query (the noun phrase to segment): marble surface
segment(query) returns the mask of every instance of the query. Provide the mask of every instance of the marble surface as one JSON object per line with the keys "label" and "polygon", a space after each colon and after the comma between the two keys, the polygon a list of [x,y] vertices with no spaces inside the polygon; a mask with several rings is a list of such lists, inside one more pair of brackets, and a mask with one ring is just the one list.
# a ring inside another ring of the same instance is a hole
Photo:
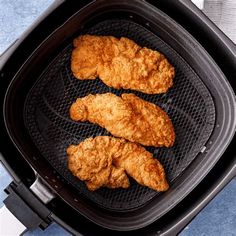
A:
{"label": "marble surface", "polygon": [[[234,178],[206,207],[195,218],[180,234],[182,236],[198,236],[202,235],[213,236],[224,235],[231,236],[236,235],[236,178]],[[54,0],[0,0],[0,54],[34,22],[37,18]],[[206,0],[205,3],[204,12],[224,31],[234,40],[236,29],[236,21],[234,21],[236,14],[236,0]],[[57,224],[53,223],[44,231],[37,229],[31,232],[27,232],[23,235],[49,235],[66,236],[70,234],[63,229]],[[2,166],[0,164],[0,208],[3,204],[2,202],[6,196],[3,190],[11,182],[11,178]],[[223,13],[227,10],[227,14]]]}

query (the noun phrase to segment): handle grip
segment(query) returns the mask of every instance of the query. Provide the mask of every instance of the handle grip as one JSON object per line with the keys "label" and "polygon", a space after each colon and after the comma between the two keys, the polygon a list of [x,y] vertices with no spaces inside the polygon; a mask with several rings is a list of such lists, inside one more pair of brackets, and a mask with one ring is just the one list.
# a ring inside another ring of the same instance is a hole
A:
{"label": "handle grip", "polygon": [[0,235],[20,235],[27,230],[30,230],[38,227],[39,226],[42,228],[46,228],[51,222],[50,216],[51,214],[50,210],[38,199],[34,195],[24,184],[20,183],[21,184],[12,182],[5,190],[8,195],[6,199],[3,201],[5,205],[0,209]]}

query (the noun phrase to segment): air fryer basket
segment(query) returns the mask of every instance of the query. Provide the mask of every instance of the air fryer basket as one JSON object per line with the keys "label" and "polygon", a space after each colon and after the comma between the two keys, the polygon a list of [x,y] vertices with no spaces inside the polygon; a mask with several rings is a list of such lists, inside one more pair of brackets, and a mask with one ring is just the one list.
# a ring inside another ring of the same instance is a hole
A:
{"label": "air fryer basket", "polygon": [[[97,1],[80,10],[65,23],[45,39],[28,59],[11,82],[6,95],[4,109],[5,124],[12,139],[25,158],[56,193],[79,212],[97,224],[107,228],[118,230],[131,230],[141,228],[155,221],[172,208],[182,199],[199,183],[215,164],[226,148],[234,133],[235,125],[235,100],[232,90],[223,74],[212,59],[196,40],[175,22],[162,12],[144,1]],[[81,97],[91,93],[112,92],[119,95],[124,92],[132,92],[144,99],[160,106],[168,113],[173,122],[177,136],[174,148],[147,148],[165,167],[170,185],[170,190],[161,194],[139,185],[132,181],[130,189],[126,190],[110,190],[104,188],[92,193],[88,191],[83,183],[71,175],[66,166],[66,147],[72,143],[78,143],[90,136],[103,135],[110,135],[104,129],[89,123],[79,123],[69,120],[68,111],[71,104],[77,97]],[[104,85],[100,80],[90,81],[80,81],[74,78],[70,69],[70,58],[73,38],[86,33],[101,35],[127,36],[139,44],[162,52],[176,68],[176,76],[174,80],[174,85],[168,93],[159,95],[147,95],[133,91],[115,90]],[[50,179],[54,174],[58,177]]]}
{"label": "air fryer basket", "polygon": [[36,146],[54,168],[82,194],[96,203],[111,210],[125,210],[138,207],[144,204],[149,200],[158,195],[159,193],[148,188],[140,185],[133,180],[129,189],[121,189],[113,190],[104,188],[94,192],[88,191],[84,184],[72,175],[67,167],[67,163],[66,148],[71,144],[77,144],[86,138],[99,135],[110,135],[106,130],[96,125],[88,123],[80,123],[72,121],[69,117],[69,108],[72,102],[78,97],[82,97],[91,94],[96,94],[110,92],[119,95],[125,92],[132,92],[144,99],[162,107],[170,116],[174,124],[176,135],[176,141],[173,148],[147,148],[164,165],[170,185],[185,169],[194,159],[201,150],[208,139],[213,129],[215,120],[215,113],[214,104],[210,94],[206,87],[199,77],[183,59],[170,47],[156,35],[139,25],[131,21],[118,19],[114,20],[107,20],[97,24],[91,28],[80,33],[87,33],[97,35],[112,35],[118,37],[127,37],[132,39],[140,45],[148,47],[161,52],[166,55],[176,70],[176,76],[174,80],[174,87],[167,93],[159,95],[149,95],[132,91],[118,90],[108,87],[99,80],[83,81],[77,80],[72,74],[70,67],[70,61],[72,49],[71,43],[59,54],[45,70],[28,95],[25,106],[25,124]]}

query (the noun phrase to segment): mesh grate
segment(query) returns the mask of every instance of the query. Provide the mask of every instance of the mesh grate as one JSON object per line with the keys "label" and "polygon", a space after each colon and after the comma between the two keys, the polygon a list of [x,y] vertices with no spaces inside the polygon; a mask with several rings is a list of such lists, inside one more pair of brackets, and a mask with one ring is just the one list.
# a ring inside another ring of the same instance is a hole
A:
{"label": "mesh grate", "polygon": [[[110,92],[120,95],[124,92],[132,92],[127,90],[117,90],[110,88],[103,84],[100,80],[82,81],[77,80],[72,74],[70,68],[70,58],[72,49],[72,45],[68,45],[54,60],[43,73],[29,93],[28,98],[25,104],[25,124],[34,142],[42,154],[61,176],[76,188],[78,192],[103,207],[113,210],[126,210],[140,206],[160,193],[139,185],[133,180],[131,180],[131,187],[127,190],[120,189],[112,190],[104,188],[98,190],[94,192],[89,192],[86,188],[84,183],[73,177],[67,168],[67,162],[66,149],[69,144],[76,144],[88,137],[100,135],[110,135],[107,131],[100,127],[89,123],[81,123],[73,122],[69,117],[68,111],[71,104],[77,97],[82,97],[91,94]],[[141,45],[163,52],[176,69],[176,76],[174,80],[174,86],[168,93],[159,95],[148,95],[138,92],[133,91],[136,95],[161,107],[168,113],[173,122],[176,133],[176,141],[174,147],[170,148],[156,148],[148,147],[147,149],[153,153],[155,157],[159,159],[165,168],[170,185],[187,166],[192,162],[208,139],[214,127],[215,115],[214,103],[209,92],[201,80],[184,60],[171,48],[157,36],[139,25],[129,21],[123,20],[108,20],[100,23],[83,33],[87,33],[99,35],[113,35],[117,37],[126,36]]]}

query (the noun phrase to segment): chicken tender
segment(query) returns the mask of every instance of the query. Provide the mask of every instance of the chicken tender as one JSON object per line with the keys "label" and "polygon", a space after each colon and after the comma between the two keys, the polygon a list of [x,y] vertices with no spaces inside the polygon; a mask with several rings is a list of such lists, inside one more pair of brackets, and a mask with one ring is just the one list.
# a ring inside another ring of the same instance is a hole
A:
{"label": "chicken tender", "polygon": [[139,46],[133,41],[124,37],[118,39],[112,36],[102,36],[82,35],[75,39],[73,43],[75,48],[72,53],[71,62],[71,68],[73,73],[76,78],[81,80],[94,79],[99,76],[100,79],[108,86],[118,89],[122,88],[127,89],[131,89],[143,92],[143,93],[152,94],[165,93],[173,84],[173,79],[175,75],[174,67],[170,64],[163,54],[145,47],[143,48]]}
{"label": "chicken tender", "polygon": [[110,153],[109,139],[95,138],[89,138],[77,145],[71,145],[67,148],[68,160],[68,167],[72,174],[80,179],[86,183],[87,187],[91,192],[101,187],[116,188],[122,187],[123,188],[128,188],[130,184],[129,185],[129,180],[123,168],[118,168],[112,165],[112,153]]}
{"label": "chicken tender", "polygon": [[147,151],[138,144],[127,141],[123,139],[106,136],[98,136],[94,138],[89,138],[77,145],[72,145],[67,148],[68,160],[68,167],[73,174],[74,175],[85,182],[89,190],[93,191],[101,187],[116,188],[120,187],[127,188],[129,187],[129,181],[126,173],[136,180],[140,184],[158,191],[166,191],[169,187],[168,183],[166,179],[164,170],[159,161],[153,158],[152,154]]}
{"label": "chicken tender", "polygon": [[99,125],[109,131],[113,135],[117,137],[121,137],[133,142],[136,142],[146,146],[162,147],[161,146],[169,147],[173,146],[175,139],[175,132],[171,121],[167,114],[161,108],[138,97],[133,94],[124,94],[120,97],[110,93],[104,93],[106,94],[89,95],[85,97],[77,99],[70,108],[70,117],[76,121],[89,121]]}

